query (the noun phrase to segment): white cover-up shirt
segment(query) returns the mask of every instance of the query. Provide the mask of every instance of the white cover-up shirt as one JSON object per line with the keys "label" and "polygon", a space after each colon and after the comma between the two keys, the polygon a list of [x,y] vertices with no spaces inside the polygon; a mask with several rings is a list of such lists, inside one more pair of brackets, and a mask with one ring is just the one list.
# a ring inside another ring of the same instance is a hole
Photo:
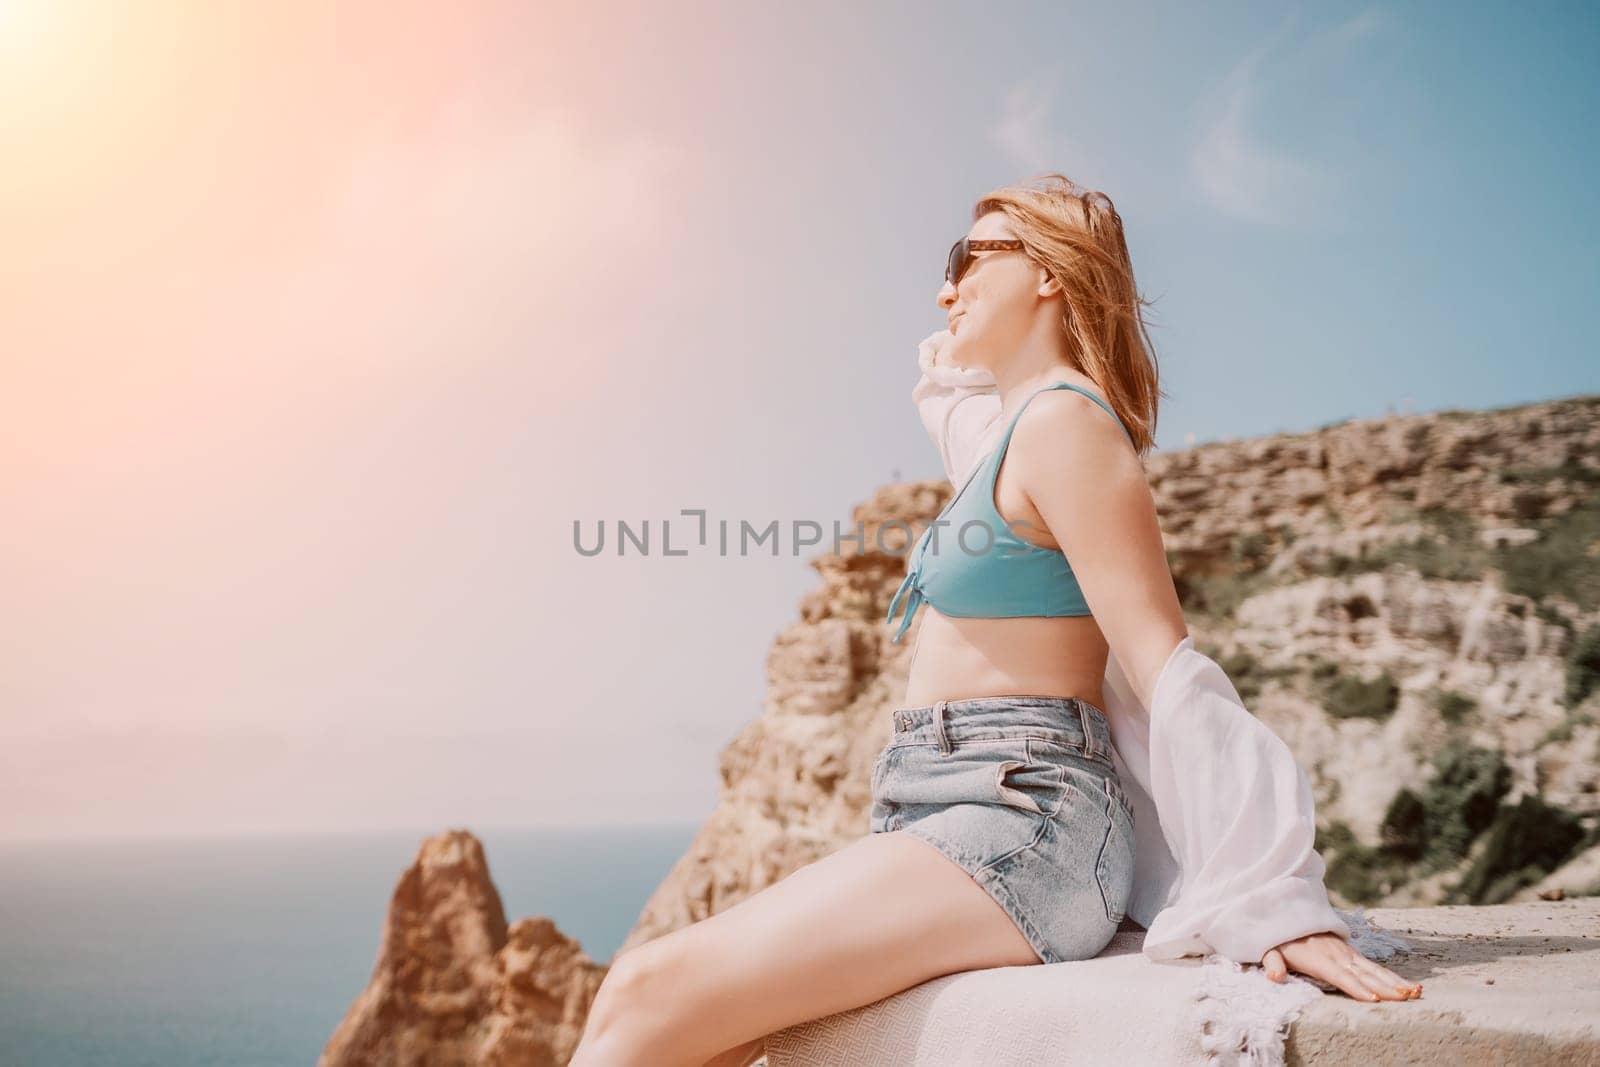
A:
{"label": "white cover-up shirt", "polygon": [[[1325,862],[1314,849],[1315,809],[1309,779],[1283,740],[1247,710],[1225,671],[1186,635],[1171,651],[1154,687],[1149,709],[1141,703],[1112,652],[1108,657],[1102,693],[1114,747],[1113,761],[1135,816],[1135,875],[1127,914],[1147,929],[1142,952],[1154,961],[1215,953],[1238,963],[1259,963],[1267,950],[1306,934],[1329,931],[1350,942],[1352,932],[1330,902],[1323,881]],[[961,486],[975,464],[995,448],[1003,429],[997,385],[988,371],[933,365],[934,353],[951,335],[939,330],[919,346],[921,376],[911,395],[953,485]]]}

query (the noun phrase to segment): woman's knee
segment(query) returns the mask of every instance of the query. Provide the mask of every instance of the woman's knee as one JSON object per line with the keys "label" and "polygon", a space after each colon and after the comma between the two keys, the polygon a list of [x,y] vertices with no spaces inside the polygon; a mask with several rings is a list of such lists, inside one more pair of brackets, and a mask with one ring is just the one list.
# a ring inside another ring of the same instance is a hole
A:
{"label": "woman's knee", "polygon": [[671,965],[664,952],[649,942],[619,954],[611,964],[591,1005],[586,1032],[592,1031],[598,1036],[614,1033],[619,1027],[632,1031],[645,1029],[652,1020],[664,1020],[669,1013],[668,992],[672,986]]}

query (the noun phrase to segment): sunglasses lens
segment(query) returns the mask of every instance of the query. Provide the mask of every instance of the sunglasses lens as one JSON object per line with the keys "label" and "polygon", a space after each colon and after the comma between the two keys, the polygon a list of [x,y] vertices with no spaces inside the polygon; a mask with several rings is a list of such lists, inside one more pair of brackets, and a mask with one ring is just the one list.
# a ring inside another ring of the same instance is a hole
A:
{"label": "sunglasses lens", "polygon": [[952,247],[947,261],[946,280],[956,286],[965,272],[969,256],[967,237],[962,237]]}

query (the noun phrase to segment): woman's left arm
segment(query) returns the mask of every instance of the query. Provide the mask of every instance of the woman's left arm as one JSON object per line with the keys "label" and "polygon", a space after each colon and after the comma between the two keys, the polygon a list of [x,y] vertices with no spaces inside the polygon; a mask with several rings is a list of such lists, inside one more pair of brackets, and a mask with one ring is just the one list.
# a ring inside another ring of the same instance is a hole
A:
{"label": "woman's left arm", "polygon": [[[1019,483],[1070,563],[1094,617],[1141,703],[1152,712],[1152,758],[1160,760],[1164,777],[1155,798],[1169,835],[1177,834],[1174,855],[1186,870],[1179,929],[1212,933],[1213,949],[1242,962],[1260,962],[1273,980],[1284,981],[1289,967],[1332,984],[1359,1000],[1410,999],[1422,988],[1363,956],[1349,944],[1349,931],[1333,912],[1322,885],[1323,863],[1312,847],[1314,804],[1304,772],[1282,741],[1244,709],[1219,666],[1188,645],[1182,657],[1172,655],[1188,633],[1166,556],[1156,508],[1142,463],[1118,424],[1095,402],[1076,392],[1054,390],[1036,397],[1014,431],[1007,464],[1015,464]],[[1196,699],[1178,710],[1155,704],[1191,692]],[[1216,750],[1213,763],[1194,759],[1201,745]]]}
{"label": "woman's left arm", "polygon": [[1166,556],[1157,513],[1142,462],[1116,421],[1094,401],[1073,391],[1053,390],[1035,397],[1014,431],[1007,464],[1018,471],[1019,482],[1070,563],[1094,617],[1141,703],[1149,708],[1156,680],[1175,647],[1188,633]]}

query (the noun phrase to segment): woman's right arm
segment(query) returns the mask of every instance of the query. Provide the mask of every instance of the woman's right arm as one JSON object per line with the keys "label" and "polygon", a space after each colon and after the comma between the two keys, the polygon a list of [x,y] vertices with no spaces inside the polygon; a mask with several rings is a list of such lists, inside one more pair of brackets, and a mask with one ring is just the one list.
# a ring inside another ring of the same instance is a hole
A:
{"label": "woman's right arm", "polygon": [[924,425],[939,453],[948,479],[958,488],[964,484],[974,465],[997,444],[1001,403],[994,377],[987,370],[955,367],[939,360],[940,351],[951,338],[949,330],[939,330],[919,343],[918,358],[921,375],[911,395]]}

